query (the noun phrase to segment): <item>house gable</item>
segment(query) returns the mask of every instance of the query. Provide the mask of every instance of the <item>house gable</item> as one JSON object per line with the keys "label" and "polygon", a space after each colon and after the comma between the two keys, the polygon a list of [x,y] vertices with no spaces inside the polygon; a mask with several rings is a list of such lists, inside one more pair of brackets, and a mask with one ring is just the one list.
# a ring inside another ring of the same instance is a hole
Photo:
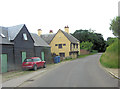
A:
{"label": "house gable", "polygon": [[[62,32],[63,31],[59,30],[58,31],[52,40],[50,44],[51,48],[51,52],[53,53],[57,53],[55,54],[59,55],[59,53],[65,53],[66,56],[69,56],[70,47],[70,43],[71,43],[67,38]],[[62,45],[62,48],[59,48],[59,44],[61,44]],[[65,43],[65,46],[63,46],[64,45]]]}
{"label": "house gable", "polygon": [[[15,47],[19,47],[30,48],[32,47],[32,49],[34,45],[34,41],[26,26],[24,25],[16,36],[13,41],[15,45]],[[26,34],[27,38],[27,40],[24,40],[23,38],[23,34]]]}
{"label": "house gable", "polygon": [[[24,25],[16,36],[14,40],[13,39],[14,45],[14,53],[15,63],[17,66],[17,68],[20,68],[23,61],[25,57],[34,57],[34,41],[32,37],[31,36],[31,35],[28,30],[26,26]],[[25,36],[22,34],[27,34]]]}
{"label": "house gable", "polygon": [[[72,52],[73,53],[77,53],[80,54],[80,45],[79,40],[78,40],[70,34],[67,33],[59,29],[58,31],[51,41],[50,45],[51,47],[51,52],[53,53],[57,53],[55,54],[60,55],[60,53],[65,55],[65,57],[70,56]],[[62,48],[57,47],[60,46],[60,44]]]}

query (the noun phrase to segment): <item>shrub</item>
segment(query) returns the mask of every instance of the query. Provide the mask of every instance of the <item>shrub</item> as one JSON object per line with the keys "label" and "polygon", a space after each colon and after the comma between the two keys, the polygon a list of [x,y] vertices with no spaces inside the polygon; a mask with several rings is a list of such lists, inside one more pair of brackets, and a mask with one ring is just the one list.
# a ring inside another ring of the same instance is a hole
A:
{"label": "shrub", "polygon": [[68,60],[73,58],[70,56],[66,57],[65,56],[65,60]]}
{"label": "shrub", "polygon": [[92,50],[91,53],[98,53],[98,50]]}

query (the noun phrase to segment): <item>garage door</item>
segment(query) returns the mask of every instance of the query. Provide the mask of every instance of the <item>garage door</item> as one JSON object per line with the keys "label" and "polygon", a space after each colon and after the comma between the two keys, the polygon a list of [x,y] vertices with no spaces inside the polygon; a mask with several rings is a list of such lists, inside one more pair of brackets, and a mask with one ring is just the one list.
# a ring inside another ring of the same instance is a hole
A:
{"label": "garage door", "polygon": [[7,72],[7,54],[1,54],[1,71],[2,73]]}

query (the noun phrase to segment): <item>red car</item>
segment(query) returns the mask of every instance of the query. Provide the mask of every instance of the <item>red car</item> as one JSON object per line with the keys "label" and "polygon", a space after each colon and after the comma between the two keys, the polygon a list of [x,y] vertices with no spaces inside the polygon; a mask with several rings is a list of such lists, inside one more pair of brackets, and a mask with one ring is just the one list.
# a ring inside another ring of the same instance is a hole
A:
{"label": "red car", "polygon": [[28,69],[34,69],[36,72],[37,68],[40,68],[41,67],[45,68],[46,66],[46,62],[41,60],[39,57],[29,57],[31,58],[26,58],[23,63],[22,66],[23,70]]}

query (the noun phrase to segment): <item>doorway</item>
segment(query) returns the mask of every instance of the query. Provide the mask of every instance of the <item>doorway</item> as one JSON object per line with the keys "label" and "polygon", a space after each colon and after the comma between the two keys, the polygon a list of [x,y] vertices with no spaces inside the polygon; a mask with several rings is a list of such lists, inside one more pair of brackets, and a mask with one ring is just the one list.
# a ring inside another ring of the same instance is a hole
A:
{"label": "doorway", "polygon": [[44,61],[44,52],[41,52],[42,61]]}
{"label": "doorway", "polygon": [[22,64],[26,58],[26,52],[22,52]]}
{"label": "doorway", "polygon": [[7,72],[7,54],[1,54],[1,71],[2,73]]}

